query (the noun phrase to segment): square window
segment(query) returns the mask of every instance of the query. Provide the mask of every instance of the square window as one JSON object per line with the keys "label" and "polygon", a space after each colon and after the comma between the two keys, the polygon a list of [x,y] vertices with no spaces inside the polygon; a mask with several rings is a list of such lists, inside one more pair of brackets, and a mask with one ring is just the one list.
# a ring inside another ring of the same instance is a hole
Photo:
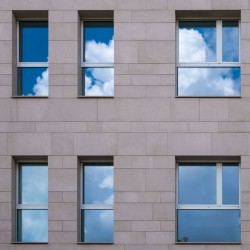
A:
{"label": "square window", "polygon": [[177,212],[177,241],[179,242],[228,243],[240,243],[240,216],[239,163],[179,163],[178,168],[177,181],[178,185]]}
{"label": "square window", "polygon": [[114,193],[113,189],[114,175],[113,164],[85,164],[82,169],[82,173],[81,202],[81,241],[87,243],[113,243],[114,214],[113,210],[114,202]]}
{"label": "square window", "polygon": [[177,82],[177,96],[205,96],[229,96],[237,97],[241,95],[240,72],[240,53],[239,49],[240,31],[240,22],[237,20],[229,20],[190,21],[184,20],[186,21],[178,21],[178,31]]}
{"label": "square window", "polygon": [[19,163],[17,171],[17,204],[16,208],[17,226],[17,242],[48,242],[48,168],[47,164],[43,164]]}
{"label": "square window", "polygon": [[107,20],[100,20],[96,21],[83,21],[82,36],[82,91],[81,96],[114,96],[114,30],[113,21]]}
{"label": "square window", "polygon": [[18,49],[17,72],[17,96],[48,96],[48,21],[18,21]]}

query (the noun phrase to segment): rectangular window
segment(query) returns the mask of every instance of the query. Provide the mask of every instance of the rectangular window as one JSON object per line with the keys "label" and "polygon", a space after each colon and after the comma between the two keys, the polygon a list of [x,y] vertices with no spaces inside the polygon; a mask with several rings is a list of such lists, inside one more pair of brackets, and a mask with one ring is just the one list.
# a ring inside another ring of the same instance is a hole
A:
{"label": "rectangular window", "polygon": [[18,21],[18,48],[17,71],[17,96],[48,96],[48,21]]}
{"label": "rectangular window", "polygon": [[17,226],[17,242],[48,242],[48,168],[47,164],[42,164],[20,163],[17,169],[17,204],[16,208]]}
{"label": "rectangular window", "polygon": [[113,213],[114,206],[114,191],[113,191],[114,173],[113,164],[85,164],[82,169],[81,204],[81,241],[87,243],[113,243],[114,211]]}
{"label": "rectangular window", "polygon": [[179,96],[240,96],[241,92],[240,77],[240,55],[239,46],[240,22],[237,20],[217,20],[215,21],[212,20],[208,21],[178,21],[178,52],[177,75],[178,79],[177,94]]}
{"label": "rectangular window", "polygon": [[82,91],[81,95],[86,96],[114,96],[114,32],[113,21],[108,20],[98,21],[83,21],[82,36]]}
{"label": "rectangular window", "polygon": [[240,171],[238,163],[178,163],[178,174],[177,217],[177,242],[189,242],[240,243],[240,194],[239,185]]}

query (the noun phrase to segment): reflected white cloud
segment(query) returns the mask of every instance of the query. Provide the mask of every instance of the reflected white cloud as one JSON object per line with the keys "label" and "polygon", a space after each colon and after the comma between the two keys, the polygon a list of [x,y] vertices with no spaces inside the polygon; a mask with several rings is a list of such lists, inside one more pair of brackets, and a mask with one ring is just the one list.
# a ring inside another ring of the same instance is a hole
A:
{"label": "reflected white cloud", "polygon": [[[196,96],[240,96],[240,69],[234,68],[194,68],[178,68],[178,96],[189,96],[191,95]],[[207,62],[209,58],[214,57],[213,52],[205,41],[205,38],[197,30],[191,29],[180,29],[179,32],[179,56],[180,62]]]}
{"label": "reflected white cloud", "polygon": [[36,83],[33,88],[33,90],[35,94],[35,96],[48,96],[48,67],[42,74],[42,75],[37,77],[36,79]]}
{"label": "reflected white cloud", "polygon": [[99,185],[99,187],[103,189],[107,188],[109,189],[113,189],[113,175],[110,174],[104,179],[103,180]]}
{"label": "reflected white cloud", "polygon": [[[114,68],[85,68],[85,96],[114,96]],[[87,41],[85,45],[86,46],[85,53],[85,61],[92,63],[114,63],[114,38],[111,39],[108,44],[100,42],[96,42],[95,40]]]}

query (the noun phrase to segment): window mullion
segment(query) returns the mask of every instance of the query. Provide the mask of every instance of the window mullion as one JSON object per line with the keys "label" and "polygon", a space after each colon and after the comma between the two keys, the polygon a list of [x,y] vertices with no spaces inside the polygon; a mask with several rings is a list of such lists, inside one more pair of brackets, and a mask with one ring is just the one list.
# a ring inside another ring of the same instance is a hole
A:
{"label": "window mullion", "polygon": [[217,204],[218,206],[222,206],[222,163],[217,163]]}
{"label": "window mullion", "polygon": [[217,55],[217,63],[222,63],[222,22],[221,20],[217,20],[216,23],[216,39]]}

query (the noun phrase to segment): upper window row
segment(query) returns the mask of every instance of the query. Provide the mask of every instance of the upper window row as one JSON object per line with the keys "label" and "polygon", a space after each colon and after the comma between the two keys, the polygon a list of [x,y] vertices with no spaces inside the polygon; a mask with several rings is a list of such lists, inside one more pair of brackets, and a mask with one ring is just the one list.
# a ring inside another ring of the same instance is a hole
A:
{"label": "upper window row", "polygon": [[[227,21],[222,20],[212,21],[178,21],[177,78],[177,96],[241,96],[240,73],[240,57],[239,44],[240,24],[238,20],[233,20]],[[81,57],[82,79],[79,90],[81,96],[114,96],[114,27],[112,21],[103,20],[101,21],[86,21],[82,22],[81,46]],[[31,22],[19,21],[18,55],[17,66],[18,70],[17,96],[48,96],[48,22],[43,22],[33,21]]]}
{"label": "upper window row", "polygon": [[[81,91],[80,95],[87,96],[114,96],[114,30],[112,21],[89,21],[84,23],[82,30],[82,54],[81,58],[82,70],[82,78]],[[48,96],[48,84],[49,80],[48,75],[48,63],[49,59],[48,48],[48,22],[32,21],[33,22],[20,21],[19,24],[18,49],[17,72],[17,96]]]}

